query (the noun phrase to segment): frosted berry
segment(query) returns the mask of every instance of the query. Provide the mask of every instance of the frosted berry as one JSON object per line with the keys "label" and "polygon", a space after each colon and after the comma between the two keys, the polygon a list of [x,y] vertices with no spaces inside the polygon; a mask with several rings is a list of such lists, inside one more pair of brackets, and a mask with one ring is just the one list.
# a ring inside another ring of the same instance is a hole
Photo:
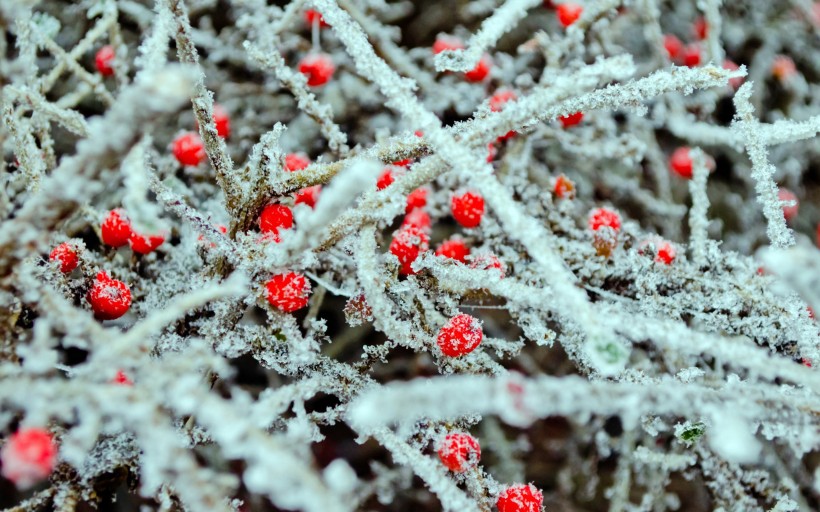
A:
{"label": "frosted berry", "polygon": [[413,208],[405,217],[402,224],[402,228],[409,226],[413,226],[427,233],[429,233],[431,229],[432,223],[430,216],[423,208]]}
{"label": "frosted berry", "polygon": [[133,381],[121,370],[117,370],[116,375],[112,378],[111,383],[119,385],[128,386],[133,386]]}
{"label": "frosted berry", "polygon": [[312,208],[316,205],[322,186],[320,185],[313,186],[304,188],[295,193],[294,198],[295,204],[305,204]]}
{"label": "frosted berry", "polygon": [[103,76],[111,76],[115,73],[112,64],[115,58],[115,51],[112,45],[105,45],[98,50],[95,56],[95,66],[98,72]]}
{"label": "frosted berry", "polygon": [[32,427],[30,428],[22,428],[10,436],[9,440],[0,451],[0,460],[2,460],[2,476],[13,482],[20,489],[26,489],[49,476],[53,470],[56,464],[58,449],[51,434],[43,428]]}
{"label": "frosted berry", "polygon": [[558,198],[565,199],[574,199],[576,190],[574,183],[563,174],[561,174],[554,179],[553,192]]}
{"label": "frosted berry", "polygon": [[779,55],[775,57],[772,66],[772,75],[782,83],[787,81],[793,77],[797,72],[795,63],[789,56],[783,55]]}
{"label": "frosted berry", "polygon": [[49,253],[49,261],[58,261],[60,265],[60,271],[63,273],[70,273],[79,265],[79,258],[75,247],[67,242],[65,242],[58,245]]}
{"label": "frosted berry", "polygon": [[665,34],[663,37],[663,45],[669,59],[674,62],[678,62],[682,58],[683,44],[679,38],[671,34]]}
{"label": "frosted berry", "polygon": [[409,275],[415,273],[410,265],[417,259],[420,253],[428,249],[429,238],[425,230],[415,225],[405,225],[395,233],[389,247],[390,252],[399,260],[401,274]]}
{"label": "frosted berry", "polygon": [[565,3],[557,6],[556,11],[556,15],[560,24],[565,28],[575,23],[581,15],[584,9],[580,5],[572,3]]}
{"label": "frosted berry", "polygon": [[451,211],[453,216],[457,222],[466,228],[472,228],[477,227],[480,223],[485,210],[484,198],[476,192],[469,191],[462,194],[454,195],[451,200]]}
{"label": "frosted berry", "polygon": [[514,101],[517,97],[513,91],[509,90],[501,90],[503,91],[498,91],[490,97],[489,102],[490,110],[493,112],[500,112],[507,102]]}
{"label": "frosted berry", "polygon": [[269,303],[273,306],[284,312],[289,313],[301,309],[307,305],[311,291],[310,283],[302,274],[294,272],[286,273],[273,276],[266,284],[267,293],[266,297]]}
{"label": "frosted berry", "polygon": [[278,242],[279,229],[285,230],[290,229],[293,225],[293,214],[291,209],[285,205],[274,203],[266,206],[262,211],[259,218],[259,229],[264,233],[270,233],[274,235],[274,240]]}
{"label": "frosted berry", "polygon": [[464,264],[469,253],[469,249],[462,239],[454,238],[453,239],[447,240],[441,243],[435,252],[436,255],[456,260]]}
{"label": "frosted berry", "polygon": [[541,491],[531,484],[525,485],[515,485],[507,488],[499,494],[496,504],[499,512],[540,512],[543,504],[543,495]]}
{"label": "frosted berry", "polygon": [[165,242],[165,235],[161,234],[144,235],[133,232],[132,233],[129,239],[129,243],[133,252],[140,254],[147,254],[155,250]]}
{"label": "frosted berry", "polygon": [[506,267],[494,254],[479,254],[468,257],[470,262],[469,267],[474,269],[483,270],[499,270],[501,278],[504,278],[506,274]]}
{"label": "frosted berry", "polygon": [[335,66],[330,56],[326,54],[317,53],[319,54],[310,54],[306,56],[299,62],[298,67],[299,72],[303,74],[307,79],[307,85],[314,87],[323,86],[331,79],[335,71]]}
{"label": "frosted berry", "polygon": [[790,222],[798,215],[799,203],[797,197],[793,192],[785,188],[780,188],[778,192],[778,199],[781,201],[793,201],[795,205],[791,206],[782,205],[782,209],[786,221]]}
{"label": "frosted berry", "polygon": [[[737,77],[729,79],[728,84],[734,89],[738,89],[742,85],[744,81],[744,77]],[[731,71],[735,71],[739,69],[738,65],[729,59],[725,59],[722,68]]]}
{"label": "frosted berry", "polygon": [[698,17],[693,23],[692,28],[692,32],[694,36],[698,39],[703,40],[707,38],[708,32],[708,24],[704,17]]}
{"label": "frosted berry", "polygon": [[490,72],[491,66],[491,62],[488,56],[484,54],[473,69],[464,73],[465,79],[470,82],[481,82],[487,78]]}
{"label": "frosted berry", "polygon": [[588,221],[589,228],[593,231],[597,231],[604,227],[610,228],[616,232],[619,232],[621,228],[621,219],[618,213],[612,210],[605,208],[597,208],[591,212]]}
{"label": "frosted berry", "polygon": [[114,209],[109,212],[101,225],[101,237],[104,244],[114,247],[120,247],[125,245],[129,242],[132,232],[131,224],[129,220],[122,209]]}
{"label": "frosted berry", "polygon": [[701,61],[701,46],[697,43],[692,43],[685,46],[682,52],[681,57],[682,63],[686,66],[691,68],[700,65]]}
{"label": "frosted berry", "polygon": [[564,128],[566,128],[579,124],[583,119],[584,114],[581,112],[578,112],[564,116],[559,117],[559,120]]}
{"label": "frosted berry", "polygon": [[172,152],[177,161],[182,165],[187,166],[197,166],[204,161],[206,154],[203,142],[199,135],[194,132],[186,132],[175,138],[172,144]]}
{"label": "frosted berry", "polygon": [[467,314],[459,314],[449,320],[439,331],[437,337],[437,344],[444,355],[451,357],[457,357],[468,354],[476,349],[482,341],[483,337],[482,327],[479,320]]}
{"label": "frosted berry", "polygon": [[676,257],[676,250],[674,246],[670,243],[666,241],[662,241],[658,246],[654,262],[661,263],[667,265],[671,265],[674,261]]}
{"label": "frosted berry", "polygon": [[441,462],[450,470],[458,473],[466,471],[474,467],[479,463],[481,455],[481,451],[479,443],[473,436],[467,433],[449,433],[441,442],[437,451]]}
{"label": "frosted berry", "polygon": [[110,320],[119,318],[127,312],[131,304],[131,293],[129,288],[124,282],[111,278],[105,271],[101,271],[97,275],[93,284],[87,295],[87,299],[96,317],[102,320]]}
{"label": "frosted berry", "polygon": [[691,179],[693,174],[693,165],[690,153],[690,148],[685,146],[684,147],[680,147],[675,150],[670,158],[669,163],[671,170],[680,177],[687,179]]}
{"label": "frosted berry", "polygon": [[406,204],[405,213],[409,213],[413,210],[417,208],[423,208],[427,203],[428,188],[421,187],[416,189],[407,196]]}
{"label": "frosted berry", "polygon": [[382,172],[377,180],[376,184],[377,190],[382,190],[386,188],[391,185],[394,181],[394,176],[391,168],[387,167]]}
{"label": "frosted berry", "polygon": [[213,108],[213,120],[218,136],[224,138],[230,137],[230,118],[228,112],[220,104],[215,104]]}
{"label": "frosted berry", "polygon": [[324,28],[331,26],[323,19],[323,17],[319,11],[312,9],[306,9],[304,16],[305,21],[310,28],[318,21],[319,27]]}
{"label": "frosted berry", "polygon": [[462,41],[458,38],[451,36],[443,35],[439,35],[433,45],[432,49],[434,54],[438,54],[446,50],[452,50],[463,49],[464,45]]}
{"label": "frosted berry", "polygon": [[302,153],[291,153],[286,155],[285,160],[285,170],[289,172],[293,172],[305,169],[311,162],[309,158]]}

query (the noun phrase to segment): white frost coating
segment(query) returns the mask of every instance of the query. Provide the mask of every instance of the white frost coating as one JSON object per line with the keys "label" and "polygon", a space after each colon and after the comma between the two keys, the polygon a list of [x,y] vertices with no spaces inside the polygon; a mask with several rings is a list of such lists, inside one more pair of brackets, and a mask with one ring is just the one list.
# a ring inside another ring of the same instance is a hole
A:
{"label": "white frost coating", "polygon": [[759,459],[762,448],[760,443],[755,437],[748,422],[741,417],[737,411],[727,410],[721,410],[712,412],[712,422],[708,429],[706,434],[710,447],[725,460],[740,464],[753,464]]}
{"label": "white frost coating", "polygon": [[689,183],[689,187],[692,203],[689,214],[690,240],[690,246],[694,262],[701,267],[707,263],[707,251],[706,246],[708,238],[707,231],[709,223],[707,216],[709,205],[709,199],[707,193],[707,183],[709,174],[704,153],[700,148],[692,148],[689,153],[692,163],[692,178]]}

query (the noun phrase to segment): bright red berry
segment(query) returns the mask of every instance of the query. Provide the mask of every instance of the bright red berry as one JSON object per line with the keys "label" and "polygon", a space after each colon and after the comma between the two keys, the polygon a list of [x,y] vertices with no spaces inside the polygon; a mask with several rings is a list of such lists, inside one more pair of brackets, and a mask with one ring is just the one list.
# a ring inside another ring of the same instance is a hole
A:
{"label": "bright red berry", "polygon": [[451,200],[451,212],[456,221],[464,227],[469,228],[477,227],[480,223],[485,210],[484,198],[476,192],[469,191],[462,194],[454,195]]}
{"label": "bright red berry", "polygon": [[301,309],[307,305],[311,291],[311,287],[310,283],[302,274],[294,272],[287,272],[289,273],[274,275],[266,284],[267,293],[266,297],[270,304],[282,311],[288,313]]}
{"label": "bright red berry", "polygon": [[676,257],[676,250],[674,246],[670,243],[666,241],[662,241],[658,246],[654,262],[666,264],[664,265],[669,265],[673,263]]}
{"label": "bright red berry", "polygon": [[433,45],[432,49],[434,54],[438,54],[446,50],[454,50],[463,49],[464,45],[462,41],[458,38],[452,36],[444,35],[439,35]]}
{"label": "bright red berry", "polygon": [[104,271],[100,271],[87,295],[87,299],[91,306],[94,312],[96,317],[102,320],[109,320],[116,319],[124,315],[128,310],[131,304],[131,293],[129,287],[123,282],[112,278]]}
{"label": "bright red berry", "polygon": [[583,120],[584,114],[581,112],[578,112],[564,116],[558,117],[564,129],[578,124]]}
{"label": "bright red berry", "polygon": [[686,179],[691,179],[693,174],[693,165],[690,153],[690,148],[685,146],[676,149],[672,154],[669,161],[669,164],[672,171],[679,176]]}
{"label": "bright red berry", "polygon": [[665,34],[663,37],[663,45],[669,59],[674,62],[678,62],[681,58],[681,53],[683,49],[683,44],[679,38],[674,35],[670,34]]}
{"label": "bright red berry", "polygon": [[115,73],[112,64],[115,58],[115,51],[112,45],[105,45],[98,50],[95,56],[95,66],[98,72],[103,76],[111,76]]}
{"label": "bright red berry", "polygon": [[114,247],[120,247],[127,244],[131,236],[132,230],[130,221],[122,209],[115,209],[110,211],[101,224],[101,237],[104,244]]}
{"label": "bright red berry", "polygon": [[389,166],[383,170],[376,183],[377,190],[382,190],[386,188],[391,185],[394,181],[394,176],[391,168]]}
{"label": "bright red berry", "polygon": [[462,239],[456,238],[455,238],[442,242],[434,253],[438,256],[444,257],[456,260],[465,264],[466,259],[469,254],[469,249]]}
{"label": "bright red berry", "polygon": [[49,259],[51,261],[59,261],[60,265],[60,271],[63,273],[70,273],[79,265],[79,258],[75,247],[67,242],[65,242],[58,245],[50,252]]}
{"label": "bright red berry", "polygon": [[473,69],[464,73],[465,79],[470,82],[480,82],[486,79],[490,72],[491,66],[491,62],[488,56],[484,55]]}
{"label": "bright red berry", "polygon": [[290,153],[285,156],[285,170],[289,172],[293,172],[297,171],[302,170],[309,166],[311,162],[309,158],[305,154],[301,153]]}
{"label": "bright red berry", "polygon": [[213,108],[213,119],[218,136],[225,138],[229,137],[230,133],[230,118],[227,110],[219,104],[215,104]]}
{"label": "bright red berry", "polygon": [[572,3],[565,3],[557,6],[556,13],[558,20],[562,26],[566,28],[573,24],[581,16],[583,9],[580,5]]}
{"label": "bright red berry", "polygon": [[708,24],[704,17],[698,17],[693,23],[692,28],[692,32],[695,37],[701,40],[706,39],[708,32]]}
{"label": "bright red berry", "polygon": [[390,252],[399,259],[400,267],[400,273],[408,275],[415,273],[410,265],[417,259],[420,253],[428,249],[429,238],[426,232],[417,226],[413,225],[406,225],[399,229],[394,235],[389,248]]}
{"label": "bright red berry", "polygon": [[525,485],[515,485],[507,488],[499,494],[496,504],[499,512],[540,512],[542,507],[543,499],[543,495],[541,491],[531,484]]}
{"label": "bright red berry", "polygon": [[701,46],[697,43],[692,43],[685,46],[682,52],[681,57],[682,61],[684,65],[691,68],[700,65],[701,61]]}
{"label": "bright red berry", "polygon": [[117,370],[116,375],[112,378],[111,383],[126,386],[133,386],[133,381],[121,370]]}
{"label": "bright red berry", "polygon": [[439,331],[437,338],[437,344],[444,355],[451,357],[457,357],[468,354],[477,348],[481,342],[483,338],[482,326],[479,320],[467,314],[459,314],[450,319]]}
{"label": "bright red berry", "polygon": [[140,254],[147,254],[155,250],[165,242],[165,235],[161,234],[145,235],[139,234],[133,231],[129,239],[129,243],[133,252]]}
{"label": "bright red berry", "polygon": [[575,196],[575,185],[570,179],[563,174],[561,174],[555,178],[553,189],[553,193],[559,198],[566,199],[573,199]]}
{"label": "bright red berry", "polygon": [[413,159],[409,158],[393,162],[392,163],[391,165],[398,167],[407,167],[412,164],[413,160]]}
{"label": "bright red berry", "polygon": [[294,198],[294,204],[305,204],[312,208],[316,205],[322,186],[320,185],[313,186],[304,188],[295,193]]}
{"label": "bright red berry", "polygon": [[501,90],[503,91],[498,91],[490,97],[489,102],[490,110],[493,112],[500,112],[508,101],[514,101],[517,97],[513,91],[509,90]]}
{"label": "bright red berry", "polygon": [[405,217],[402,224],[402,228],[409,226],[412,226],[421,230],[428,234],[431,230],[432,222],[430,216],[423,208],[413,208]]}
{"label": "bright red berry", "polygon": [[306,9],[304,16],[305,21],[309,27],[312,27],[317,20],[320,28],[325,28],[330,26],[323,18],[323,16],[317,10],[311,9]]}
{"label": "bright red berry", "polygon": [[172,152],[174,156],[181,165],[188,166],[197,166],[205,159],[206,154],[203,142],[199,135],[194,132],[186,132],[175,138],[172,144]]}
{"label": "bright red berry", "polygon": [[278,236],[280,228],[286,230],[292,228],[293,224],[293,214],[290,208],[282,204],[274,203],[266,206],[262,211],[259,218],[259,227],[261,232],[266,233],[270,233],[274,235],[274,240],[278,242]]}
{"label": "bright red berry", "polygon": [[306,55],[300,62],[298,66],[299,72],[303,74],[307,79],[307,84],[312,87],[323,86],[331,79],[335,71],[335,66],[330,56],[326,54],[318,53]]}
{"label": "bright red berry", "polygon": [[50,475],[56,464],[58,449],[51,434],[43,428],[33,427],[29,428],[22,428],[10,436],[9,440],[0,451],[0,460],[2,460],[2,476],[13,482],[19,489],[26,489]]}
{"label": "bright red berry", "polygon": [[506,267],[495,255],[491,254],[481,253],[483,254],[473,255],[469,257],[470,262],[469,267],[474,269],[485,270],[489,270],[493,269],[499,271],[501,278],[504,278],[506,274]]}
{"label": "bright red berry", "polygon": [[589,228],[593,231],[597,231],[604,227],[610,228],[616,232],[619,232],[621,228],[621,219],[618,213],[607,208],[597,208],[590,213],[588,221]]}
{"label": "bright red berry", "polygon": [[778,199],[781,201],[794,201],[794,206],[782,206],[783,213],[786,221],[790,222],[797,216],[799,207],[799,202],[796,195],[791,191],[785,188],[780,188],[778,192]]}
{"label": "bright red berry", "polygon": [[[742,85],[744,81],[744,77],[737,77],[729,79],[729,84],[732,88],[737,89]],[[722,68],[731,71],[735,71],[739,69],[738,65],[729,59],[725,59]]]}
{"label": "bright red berry", "polygon": [[468,433],[450,433],[440,442],[437,452],[442,463],[451,471],[460,473],[468,470],[478,465],[481,455],[481,450],[478,440]]}
{"label": "bright red berry", "polygon": [[405,211],[406,214],[412,211],[417,208],[423,208],[427,203],[428,188],[421,187],[416,189],[407,196],[406,206]]}

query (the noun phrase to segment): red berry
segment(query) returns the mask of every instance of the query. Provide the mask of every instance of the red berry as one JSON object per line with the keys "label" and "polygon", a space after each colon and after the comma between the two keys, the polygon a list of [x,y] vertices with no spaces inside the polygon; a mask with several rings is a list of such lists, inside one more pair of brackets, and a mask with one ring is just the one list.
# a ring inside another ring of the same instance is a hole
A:
{"label": "red berry", "polygon": [[394,166],[401,167],[408,167],[413,161],[413,159],[404,159],[398,161],[392,162],[393,167]]}
{"label": "red berry", "polygon": [[124,315],[128,310],[131,304],[131,293],[129,287],[121,281],[110,278],[105,271],[100,271],[87,295],[87,299],[91,306],[94,312],[96,317],[102,320],[109,320],[116,319]]}
{"label": "red berry", "polygon": [[299,72],[306,76],[308,86],[324,86],[332,77],[335,71],[335,66],[329,55],[325,54],[317,53],[307,55],[300,61],[298,66]]}
{"label": "red berry", "polygon": [[389,166],[383,170],[376,183],[377,190],[382,190],[386,188],[394,182],[394,178],[392,170]]}
{"label": "red berry", "polygon": [[561,25],[566,28],[573,24],[581,16],[583,9],[580,5],[572,3],[559,4],[556,10],[557,17]]}
{"label": "red berry", "polygon": [[230,118],[228,113],[220,104],[215,104],[213,108],[213,119],[218,136],[225,138],[229,137],[230,133]]}
{"label": "red berry", "polygon": [[132,231],[129,241],[132,251],[133,251],[139,254],[147,254],[155,250],[164,243],[166,237],[162,234],[148,235],[142,235]]}
{"label": "red berry", "polygon": [[51,261],[59,261],[60,265],[60,271],[63,273],[70,273],[79,265],[79,258],[77,253],[75,247],[68,243],[65,242],[58,245],[50,252],[49,259]]}
{"label": "red berry", "polygon": [[456,357],[468,354],[477,348],[483,339],[483,334],[481,324],[479,320],[467,314],[459,314],[450,319],[439,331],[437,338],[437,344],[444,355],[451,357]]}
{"label": "red berry", "polygon": [[781,82],[785,82],[795,75],[797,71],[795,63],[789,56],[783,55],[779,55],[775,57],[772,66],[772,75]]}
{"label": "red berry", "polygon": [[301,153],[291,153],[286,155],[285,160],[285,170],[289,172],[293,172],[305,169],[311,162],[309,158],[305,154]]}
{"label": "red berry", "polygon": [[316,206],[321,189],[321,185],[314,185],[316,186],[307,187],[300,190],[294,195],[294,200],[295,204],[305,204],[312,208]]}
{"label": "red berry", "polygon": [[575,186],[573,182],[563,174],[561,174],[555,178],[553,189],[553,193],[559,198],[573,199],[575,196]]}
{"label": "red berry", "polygon": [[491,66],[491,62],[488,56],[484,55],[473,69],[464,73],[465,79],[470,82],[482,82],[489,74]]}
{"label": "red berry", "polygon": [[683,50],[681,58],[684,65],[688,67],[695,67],[699,65],[701,61],[701,49],[699,43],[692,43],[685,46]]}
{"label": "red berry", "polygon": [[506,269],[504,264],[493,254],[477,254],[469,257],[470,262],[469,267],[474,269],[485,270],[495,269],[499,271],[502,278],[504,278],[506,274]]}
{"label": "red berry", "polygon": [[[737,89],[742,85],[744,81],[744,77],[737,77],[729,79],[729,84],[732,88]],[[723,69],[734,71],[739,69],[738,65],[732,61],[726,58],[723,63]]]}
{"label": "red berry", "polygon": [[674,246],[670,243],[666,241],[662,241],[658,246],[657,251],[655,258],[655,262],[664,264],[669,265],[673,263],[676,257],[676,250]]}
{"label": "red berry", "polygon": [[456,260],[465,264],[469,251],[469,250],[463,240],[456,238],[455,238],[442,242],[434,253],[438,256],[444,257]]}
{"label": "red berry", "polygon": [[438,54],[446,50],[455,50],[464,48],[462,41],[458,38],[451,36],[443,35],[439,35],[433,45],[432,49],[434,54]]}
{"label": "red berry", "polygon": [[302,274],[294,272],[287,272],[289,273],[274,275],[266,284],[267,293],[266,297],[270,304],[282,311],[288,313],[301,309],[307,305],[311,291],[310,283]]}
{"label": "red berry", "polygon": [[394,235],[389,248],[390,252],[399,259],[400,266],[400,274],[415,274],[411,266],[420,254],[428,249],[429,238],[425,231],[417,226],[413,225],[406,225],[399,229]]}
{"label": "red berry", "polygon": [[56,464],[58,449],[51,434],[43,428],[32,427],[20,429],[11,436],[0,452],[0,460],[2,460],[2,476],[13,482],[19,489],[25,489],[50,475]]}
{"label": "red berry", "polygon": [[98,72],[103,76],[110,76],[114,74],[114,70],[112,66],[112,63],[115,58],[115,51],[112,45],[105,45],[98,50],[95,56],[95,66]]}
{"label": "red berry", "polygon": [[172,144],[172,151],[174,156],[181,165],[190,166],[197,166],[205,159],[206,154],[203,142],[199,135],[194,132],[186,132],[175,138]]}
{"label": "red berry", "polygon": [[685,146],[676,149],[670,157],[669,164],[672,171],[679,176],[686,179],[691,179],[693,174],[693,164],[690,155],[690,148]]}
{"label": "red berry", "polygon": [[430,232],[432,223],[429,214],[422,208],[413,208],[405,217],[402,224],[402,228],[409,226],[412,226],[421,230],[426,233]]}
{"label": "red berry", "polygon": [[260,230],[264,233],[270,233],[274,235],[274,241],[279,241],[278,235],[280,229],[290,229],[293,224],[293,214],[291,209],[285,205],[274,203],[266,206],[262,211],[259,218],[259,224]]}
{"label": "red berry", "polygon": [[479,463],[481,455],[481,451],[479,443],[473,436],[467,433],[450,433],[443,439],[438,448],[438,454],[441,461],[448,469],[454,472],[463,472],[474,467]]}
{"label": "red berry", "polygon": [[507,488],[499,494],[496,505],[500,512],[540,512],[542,507],[543,499],[543,495],[541,491],[531,484],[525,485],[515,485]]}
{"label": "red berry", "polygon": [[708,24],[703,17],[699,17],[693,22],[692,29],[693,35],[697,38],[701,40],[706,39],[708,32]]}
{"label": "red berry", "polygon": [[116,374],[111,381],[111,383],[126,386],[133,386],[133,381],[121,370],[117,370]]}
{"label": "red berry", "polygon": [[462,194],[453,196],[451,200],[451,208],[452,214],[456,221],[464,227],[469,228],[477,227],[480,223],[485,210],[484,198],[476,192],[469,191]]}
{"label": "red berry", "polygon": [[407,196],[406,206],[405,211],[406,214],[412,211],[417,208],[423,208],[427,203],[427,199],[428,189],[424,187],[421,187],[416,189]]}
{"label": "red berry", "polygon": [[513,91],[509,90],[504,90],[502,91],[498,91],[490,97],[489,102],[490,110],[493,112],[500,112],[507,102],[514,101],[517,97]]}
{"label": "red berry", "polygon": [[304,14],[305,21],[309,27],[312,27],[317,20],[320,28],[325,28],[330,26],[323,18],[323,16],[317,10],[311,9],[307,9]]}
{"label": "red berry", "polygon": [[778,199],[781,201],[794,201],[794,206],[782,206],[783,213],[786,221],[790,222],[797,216],[799,207],[799,202],[796,195],[786,188],[780,188],[778,192]]}
{"label": "red berry", "polygon": [[584,114],[581,112],[578,112],[564,116],[559,117],[559,120],[564,128],[566,128],[579,124],[583,119]]}
{"label": "red berry", "polygon": [[121,247],[128,243],[132,232],[130,221],[122,209],[115,209],[110,211],[101,224],[101,237],[104,244],[114,247]]}
{"label": "red berry", "polygon": [[683,49],[683,44],[679,38],[674,35],[670,34],[665,34],[663,37],[663,45],[668,57],[671,61],[675,62],[679,61],[681,57],[681,53]]}
{"label": "red berry", "polygon": [[590,213],[588,221],[589,228],[593,231],[597,231],[604,227],[610,228],[616,232],[619,232],[621,228],[621,219],[618,213],[612,210],[605,208],[597,208]]}

